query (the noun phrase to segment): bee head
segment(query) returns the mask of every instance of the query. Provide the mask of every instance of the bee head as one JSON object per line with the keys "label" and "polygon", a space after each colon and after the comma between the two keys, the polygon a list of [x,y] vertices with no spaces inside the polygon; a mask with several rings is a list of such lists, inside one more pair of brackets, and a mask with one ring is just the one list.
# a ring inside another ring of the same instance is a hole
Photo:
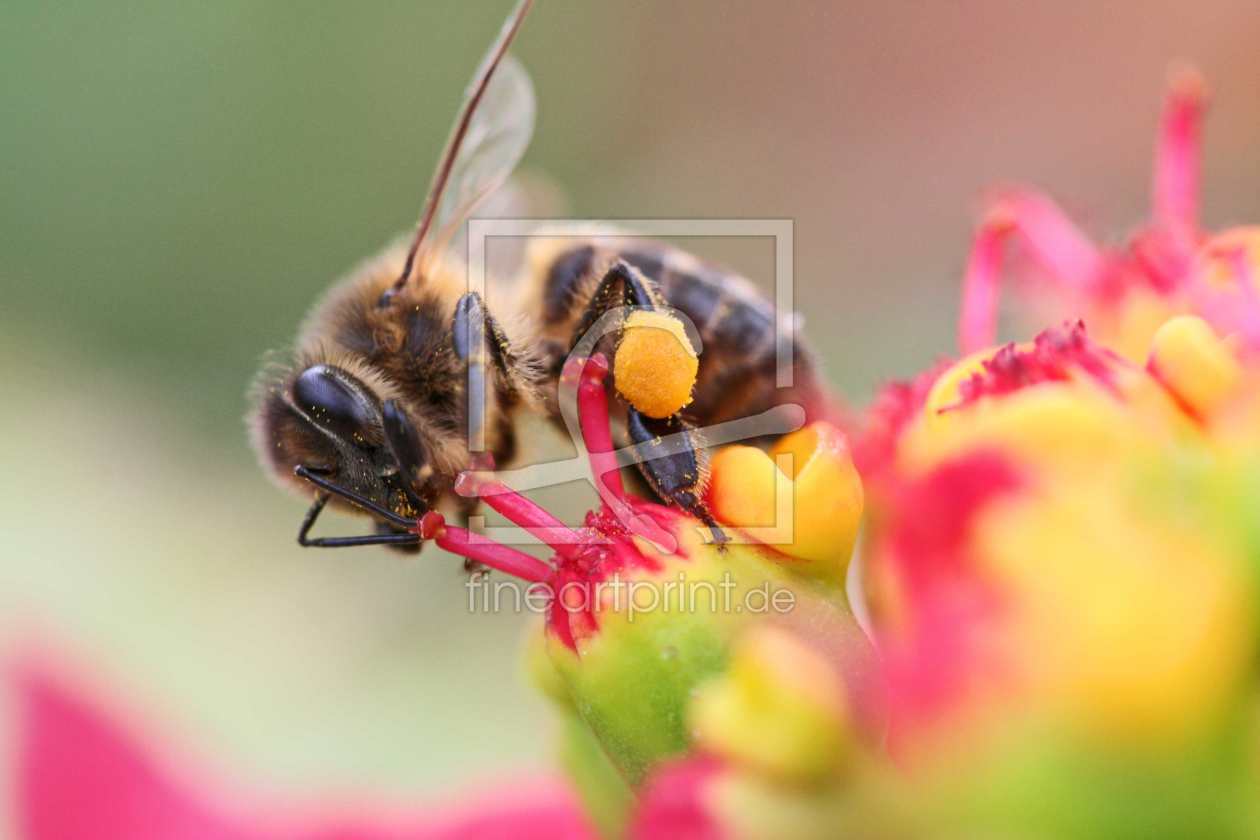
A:
{"label": "bee head", "polygon": [[424,445],[405,409],[395,399],[384,399],[364,376],[357,376],[345,367],[320,361],[299,369],[296,373],[264,387],[253,420],[255,449],[279,479],[309,489],[310,485],[294,475],[299,467],[405,517],[417,517],[431,508],[437,491],[426,480],[432,474]]}

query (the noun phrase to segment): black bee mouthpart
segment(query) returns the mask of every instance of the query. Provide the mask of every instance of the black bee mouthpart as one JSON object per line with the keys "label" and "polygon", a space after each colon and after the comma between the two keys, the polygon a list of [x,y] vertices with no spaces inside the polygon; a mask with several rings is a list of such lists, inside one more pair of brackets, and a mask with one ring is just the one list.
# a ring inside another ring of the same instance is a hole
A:
{"label": "black bee mouthpart", "polygon": [[295,475],[309,482],[327,493],[338,497],[402,529],[410,530],[416,526],[416,520],[404,517],[349,489],[342,487],[307,468],[304,464],[294,468]]}

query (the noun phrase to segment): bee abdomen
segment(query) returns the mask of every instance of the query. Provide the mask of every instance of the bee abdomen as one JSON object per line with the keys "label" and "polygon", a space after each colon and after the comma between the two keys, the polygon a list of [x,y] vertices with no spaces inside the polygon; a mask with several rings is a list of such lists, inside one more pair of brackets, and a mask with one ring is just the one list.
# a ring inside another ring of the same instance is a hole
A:
{"label": "bee abdomen", "polygon": [[792,313],[777,314],[769,300],[746,278],[701,261],[681,250],[654,243],[616,249],[594,241],[561,250],[546,266],[542,300],[547,329],[567,346],[563,331],[572,328],[604,270],[621,258],[650,278],[661,299],[684,314],[693,324],[701,343],[701,355],[694,400],[686,413],[698,423],[709,423],[760,412],[777,403],[799,398],[801,385],[808,391],[813,385],[813,358],[793,330],[790,341],[793,377],[800,380],[789,393],[776,388],[777,353],[776,326],[781,323],[791,330]]}
{"label": "bee abdomen", "polygon": [[[656,250],[628,250],[619,255],[653,280],[663,300],[686,315],[694,325],[703,346],[693,404],[684,412],[701,425],[759,413],[780,402],[797,401],[815,387],[812,356],[795,331],[792,313],[777,313],[769,300],[745,277],[702,262],[687,253],[663,246]],[[789,331],[794,388],[785,390],[777,387],[777,325]]]}
{"label": "bee abdomen", "polygon": [[546,323],[551,324],[563,323],[572,317],[580,290],[589,280],[594,266],[596,253],[594,246],[587,244],[562,253],[550,264],[543,290],[543,316]]}
{"label": "bee abdomen", "polygon": [[662,247],[658,250],[628,250],[617,255],[636,267],[651,279],[665,302],[683,313],[693,323],[704,346],[723,353],[755,358],[774,350],[775,320],[773,308],[750,281],[741,276],[704,263],[683,252]]}

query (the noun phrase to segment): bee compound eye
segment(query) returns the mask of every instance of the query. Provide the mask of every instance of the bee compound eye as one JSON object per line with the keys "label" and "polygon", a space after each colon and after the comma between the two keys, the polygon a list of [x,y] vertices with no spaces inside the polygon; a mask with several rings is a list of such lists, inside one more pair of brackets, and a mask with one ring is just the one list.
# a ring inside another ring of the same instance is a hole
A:
{"label": "bee compound eye", "polygon": [[371,424],[374,413],[368,399],[345,374],[332,366],[320,364],[308,368],[297,377],[292,390],[294,403],[318,426],[341,439],[352,442],[362,443],[363,431]]}

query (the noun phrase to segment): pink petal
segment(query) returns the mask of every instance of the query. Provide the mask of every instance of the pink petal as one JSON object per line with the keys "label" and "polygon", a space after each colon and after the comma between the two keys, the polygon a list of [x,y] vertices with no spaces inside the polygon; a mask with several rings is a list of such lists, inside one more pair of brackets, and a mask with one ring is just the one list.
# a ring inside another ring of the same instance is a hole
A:
{"label": "pink petal", "polygon": [[720,825],[719,816],[711,812],[706,789],[711,781],[721,773],[721,765],[715,760],[707,758],[691,758],[664,765],[655,771],[645,786],[640,804],[631,827],[630,836],[635,840],[672,840],[677,837],[692,840],[720,840],[726,833]]}
{"label": "pink petal", "polygon": [[26,840],[99,840],[105,838],[177,838],[181,840],[252,840],[266,836],[249,828],[244,821],[214,806],[172,776],[110,720],[76,696],[67,686],[35,667],[21,667],[14,671],[18,716],[15,779],[15,810],[20,836]]}
{"label": "pink petal", "polygon": [[1162,116],[1155,157],[1152,188],[1153,220],[1157,226],[1191,244],[1198,227],[1201,169],[1201,135],[1206,96],[1203,79],[1195,69],[1184,67],[1173,72]]}
{"label": "pink petal", "polygon": [[186,768],[173,768],[107,714],[33,660],[10,670],[17,709],[17,746],[13,776],[18,835],[24,840],[321,840],[460,840],[467,837],[499,840],[590,840],[595,836],[572,793],[562,785],[548,781],[525,786],[503,785],[482,790],[475,798],[431,812],[386,817],[379,809],[343,808],[338,819],[311,817],[311,810],[273,809],[268,813],[246,806],[230,807],[208,785],[195,783]]}
{"label": "pink petal", "polygon": [[303,831],[286,831],[279,836],[296,840],[596,840],[597,835],[586,820],[575,797],[566,787],[554,782],[545,782],[522,787],[516,785],[491,793],[483,793],[453,806],[415,818],[346,820],[332,825],[327,824]]}
{"label": "pink petal", "polygon": [[959,327],[959,349],[962,354],[967,355],[988,347],[996,341],[1000,285],[1002,272],[1004,246],[1011,227],[986,221],[976,232],[964,277],[962,304]]}
{"label": "pink petal", "polygon": [[964,278],[959,340],[961,352],[969,355],[995,342],[1004,243],[1014,236],[1061,289],[1077,294],[1099,283],[1106,270],[1106,260],[1103,254],[1048,196],[1027,188],[1012,188],[1001,193],[993,203],[976,233]]}

